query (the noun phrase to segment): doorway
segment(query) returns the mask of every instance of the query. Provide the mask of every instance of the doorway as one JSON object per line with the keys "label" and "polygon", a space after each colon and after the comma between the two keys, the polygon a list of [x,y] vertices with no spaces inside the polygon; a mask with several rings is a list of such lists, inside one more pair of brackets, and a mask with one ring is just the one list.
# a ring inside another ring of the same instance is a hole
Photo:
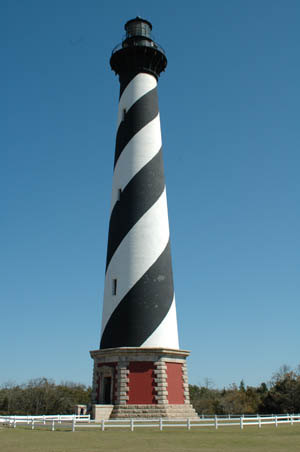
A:
{"label": "doorway", "polygon": [[103,380],[103,400],[104,404],[111,404],[111,388],[112,378],[110,377],[104,377]]}

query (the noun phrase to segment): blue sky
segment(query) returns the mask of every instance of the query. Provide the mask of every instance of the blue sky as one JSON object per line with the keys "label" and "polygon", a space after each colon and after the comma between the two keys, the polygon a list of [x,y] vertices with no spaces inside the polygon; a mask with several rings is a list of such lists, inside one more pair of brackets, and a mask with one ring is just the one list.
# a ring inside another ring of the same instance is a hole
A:
{"label": "blue sky", "polygon": [[119,84],[109,65],[111,50],[122,40],[125,21],[139,15],[153,22],[153,37],[166,51],[169,65],[159,81],[159,97],[171,233],[171,242],[181,348],[192,351],[188,363],[190,383],[201,384],[209,377],[220,388],[243,379],[248,386],[267,381],[282,364],[299,365],[300,269],[300,206],[299,157],[300,141],[299,113],[300,97],[299,81],[300,3],[295,0],[213,0],[191,1],[113,2],[66,0],[1,0],[0,5],[0,53],[1,57],[0,110],[0,292],[1,314],[0,343],[0,384],[9,381],[22,382],[40,376],[92,384],[92,364],[88,351],[99,347],[104,274]]}

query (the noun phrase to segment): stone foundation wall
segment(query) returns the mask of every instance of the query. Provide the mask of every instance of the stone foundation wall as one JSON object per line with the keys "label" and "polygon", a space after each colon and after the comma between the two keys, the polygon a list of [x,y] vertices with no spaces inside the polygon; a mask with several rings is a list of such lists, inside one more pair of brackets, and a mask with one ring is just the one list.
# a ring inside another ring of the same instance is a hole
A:
{"label": "stone foundation wall", "polygon": [[[108,369],[114,366],[113,381],[113,395],[112,400],[114,407],[111,417],[190,417],[196,415],[190,404],[186,360],[189,352],[180,350],[151,348],[146,349],[138,348],[119,348],[117,349],[107,349],[92,351],[91,355],[94,360],[93,401],[100,404],[98,383],[101,369]],[[146,371],[150,375],[145,375]]]}

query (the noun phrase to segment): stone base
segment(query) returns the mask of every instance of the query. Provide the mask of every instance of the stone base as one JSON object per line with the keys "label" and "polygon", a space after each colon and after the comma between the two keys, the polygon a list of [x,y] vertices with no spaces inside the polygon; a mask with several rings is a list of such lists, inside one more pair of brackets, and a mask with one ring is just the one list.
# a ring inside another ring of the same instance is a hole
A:
{"label": "stone base", "polygon": [[92,404],[92,418],[97,422],[99,422],[104,419],[106,420],[110,418],[112,412],[114,407],[113,405],[98,405],[94,404],[93,406]]}
{"label": "stone base", "polygon": [[94,369],[92,403],[98,406],[113,405],[111,418],[155,418],[159,417],[174,418],[190,418],[198,417],[190,404],[186,360],[189,352],[185,350],[156,348],[119,347],[121,348],[95,350],[90,352],[94,362]]}
{"label": "stone base", "polygon": [[110,418],[115,419],[138,418],[143,419],[166,418],[180,418],[185,419],[189,418],[191,419],[199,417],[194,409],[191,404],[184,404],[172,405],[166,404],[164,405],[115,405],[111,414]]}

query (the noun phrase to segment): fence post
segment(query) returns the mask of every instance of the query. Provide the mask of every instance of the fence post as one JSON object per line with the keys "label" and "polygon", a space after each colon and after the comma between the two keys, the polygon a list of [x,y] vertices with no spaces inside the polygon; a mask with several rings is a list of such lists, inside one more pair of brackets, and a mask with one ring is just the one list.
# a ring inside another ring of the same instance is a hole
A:
{"label": "fence post", "polygon": [[241,416],[240,419],[240,429],[243,429],[244,428],[243,423],[243,416]]}
{"label": "fence post", "polygon": [[161,432],[163,429],[163,421],[161,417],[160,419],[159,426]]}
{"label": "fence post", "polygon": [[215,417],[215,428],[218,429],[218,419],[216,414]]}
{"label": "fence post", "polygon": [[189,417],[187,420],[187,429],[190,430],[191,426]]}
{"label": "fence post", "polygon": [[52,423],[52,431],[55,431],[55,421],[53,418]]}
{"label": "fence post", "polygon": [[75,429],[76,419],[77,418],[73,417],[72,424],[72,432],[75,432]]}
{"label": "fence post", "polygon": [[32,430],[34,430],[34,419],[32,419]]}
{"label": "fence post", "polygon": [[294,422],[293,423],[294,419],[293,416],[295,415],[290,415],[290,421],[292,426]]}
{"label": "fence post", "polygon": [[275,417],[275,426],[278,427],[278,425],[277,414]]}
{"label": "fence post", "polygon": [[134,431],[134,421],[133,417],[130,421],[130,425],[131,431]]}
{"label": "fence post", "polygon": [[261,427],[261,418],[259,415],[258,419],[258,423],[260,429]]}
{"label": "fence post", "polygon": [[101,424],[101,430],[104,431],[105,429],[105,421],[106,420],[102,419]]}

